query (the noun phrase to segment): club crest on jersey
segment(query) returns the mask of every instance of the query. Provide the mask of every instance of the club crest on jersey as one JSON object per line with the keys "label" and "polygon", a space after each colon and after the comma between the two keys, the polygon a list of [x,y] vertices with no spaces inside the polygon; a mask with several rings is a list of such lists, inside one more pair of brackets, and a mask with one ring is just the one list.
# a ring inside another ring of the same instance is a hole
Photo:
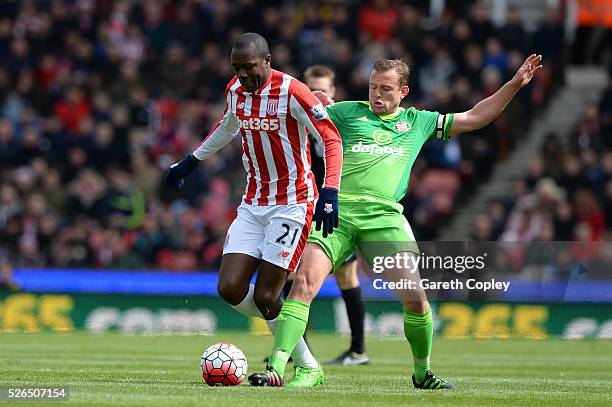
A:
{"label": "club crest on jersey", "polygon": [[327,118],[327,113],[325,107],[320,103],[311,108],[311,112],[312,114],[314,119],[319,120],[323,120]]}
{"label": "club crest on jersey", "polygon": [[269,116],[270,115],[276,115],[276,114],[278,110],[278,102],[280,102],[276,99],[269,99],[267,102],[267,106],[266,110]]}
{"label": "club crest on jersey", "polygon": [[410,125],[406,122],[401,120],[395,123],[395,130],[398,132],[406,132],[410,130]]}
{"label": "club crest on jersey", "polygon": [[379,145],[386,145],[392,142],[393,138],[391,133],[387,131],[378,129],[380,130],[375,130],[372,135],[374,142]]}

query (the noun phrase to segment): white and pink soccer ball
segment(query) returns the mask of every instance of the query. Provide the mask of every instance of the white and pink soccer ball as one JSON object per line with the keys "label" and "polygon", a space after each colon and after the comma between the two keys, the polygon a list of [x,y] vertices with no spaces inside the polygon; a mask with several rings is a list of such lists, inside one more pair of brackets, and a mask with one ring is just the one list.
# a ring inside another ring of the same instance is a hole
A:
{"label": "white and pink soccer ball", "polygon": [[225,343],[216,343],[208,348],[202,355],[200,365],[202,373],[203,381],[210,386],[220,385],[225,386],[232,386],[240,384],[246,376],[248,367],[246,358],[242,351],[233,344]]}

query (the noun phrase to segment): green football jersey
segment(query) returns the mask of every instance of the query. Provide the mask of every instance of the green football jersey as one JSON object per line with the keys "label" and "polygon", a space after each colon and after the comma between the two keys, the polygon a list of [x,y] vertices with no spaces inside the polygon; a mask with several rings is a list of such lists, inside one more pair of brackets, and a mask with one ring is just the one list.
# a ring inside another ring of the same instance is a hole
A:
{"label": "green football jersey", "polygon": [[394,115],[378,116],[372,111],[368,102],[354,101],[336,103],[327,107],[330,118],[339,130],[343,144],[343,164],[340,191],[340,198],[345,199],[370,200],[398,202],[406,193],[411,170],[416,158],[424,143],[431,137],[448,140],[453,118],[452,114],[443,115],[436,112],[423,111],[413,108],[405,109],[400,107]]}

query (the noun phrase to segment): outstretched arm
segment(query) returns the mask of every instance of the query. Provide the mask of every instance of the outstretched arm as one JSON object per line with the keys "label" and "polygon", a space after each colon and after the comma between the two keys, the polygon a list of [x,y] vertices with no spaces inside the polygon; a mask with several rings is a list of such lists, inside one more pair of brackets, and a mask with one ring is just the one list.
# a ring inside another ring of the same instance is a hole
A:
{"label": "outstretched arm", "polygon": [[531,54],[517,71],[513,78],[507,82],[496,92],[492,95],[476,104],[473,108],[465,112],[459,113],[455,113],[449,135],[453,136],[461,133],[479,129],[487,125],[500,115],[510,101],[520,89],[529,83],[537,71],[541,69],[542,55]]}

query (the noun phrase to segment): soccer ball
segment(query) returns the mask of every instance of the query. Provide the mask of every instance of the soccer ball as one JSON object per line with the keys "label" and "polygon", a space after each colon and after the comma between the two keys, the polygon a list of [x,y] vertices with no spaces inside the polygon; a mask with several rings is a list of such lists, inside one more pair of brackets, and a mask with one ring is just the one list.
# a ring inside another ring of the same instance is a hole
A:
{"label": "soccer ball", "polygon": [[231,386],[240,384],[246,376],[247,372],[247,361],[245,356],[241,350],[232,344],[226,343],[218,343],[209,347],[202,355],[200,365],[204,382],[211,386],[219,385],[226,386]]}

